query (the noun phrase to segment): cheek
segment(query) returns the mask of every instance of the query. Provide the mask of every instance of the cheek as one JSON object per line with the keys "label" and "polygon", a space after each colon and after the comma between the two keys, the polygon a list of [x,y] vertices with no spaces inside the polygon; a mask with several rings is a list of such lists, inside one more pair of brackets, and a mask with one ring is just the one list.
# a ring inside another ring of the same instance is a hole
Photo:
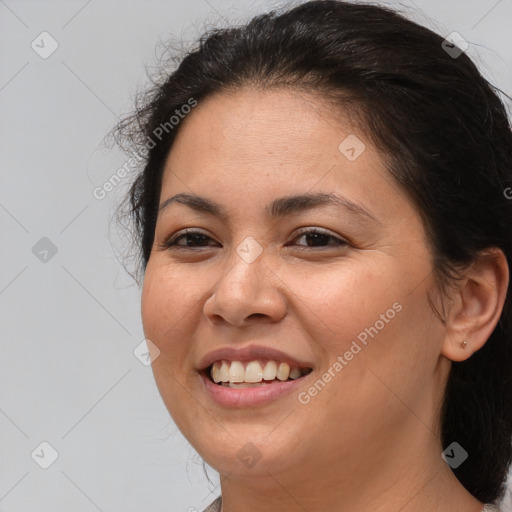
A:
{"label": "cheek", "polygon": [[173,275],[164,268],[148,264],[144,280],[141,297],[141,314],[144,333],[145,337],[153,342],[160,350],[159,363],[165,362],[175,365],[185,357],[184,351],[187,345],[178,342],[183,336],[184,331],[191,322],[191,314],[198,297],[186,293],[186,288],[178,275]]}
{"label": "cheek", "polygon": [[[398,314],[399,305],[393,306],[401,296],[400,290],[393,283],[393,277],[377,268],[372,268],[368,265],[356,264],[349,265],[348,261],[346,266],[319,272],[312,273],[300,280],[290,275],[288,282],[293,283],[293,290],[297,296],[296,306],[300,312],[300,323],[308,319],[308,331],[314,334],[317,342],[333,350],[342,350],[359,336],[364,340],[366,329],[371,328],[377,322],[378,331],[383,330],[385,320],[392,323]],[[380,318],[384,314],[384,321]]]}
{"label": "cheek", "polygon": [[188,353],[188,344],[182,341],[190,336],[191,328],[192,306],[189,302],[197,302],[197,297],[192,297],[188,301],[184,290],[182,280],[179,275],[172,275],[171,271],[163,266],[148,263],[144,280],[141,297],[141,313],[144,333],[145,337],[157,346],[160,352],[158,356],[151,365],[155,381],[165,404],[169,412],[181,429],[186,431],[190,428],[180,422],[185,418],[184,407],[192,405],[187,402],[191,399],[184,391],[186,375],[182,373]]}
{"label": "cheek", "polygon": [[168,325],[169,315],[175,310],[172,306],[172,296],[162,280],[155,279],[155,274],[153,270],[148,267],[144,280],[141,298],[141,314],[145,337],[156,341],[163,327]]}
{"label": "cheek", "polygon": [[[316,276],[314,288],[310,282],[301,296],[303,314],[301,321],[308,317],[310,323],[307,328],[317,344],[324,348],[324,370],[329,368],[333,373],[345,375],[332,388],[333,394],[338,385],[358,393],[374,393],[372,386],[376,378],[369,370],[373,370],[387,382],[401,388],[404,381],[417,379],[421,380],[432,371],[436,361],[436,340],[439,336],[437,323],[430,312],[426,296],[426,287],[420,286],[411,294],[411,279],[397,266],[388,266],[386,272],[382,271],[383,266],[355,265],[345,271]],[[343,357],[342,365],[333,366],[339,355]]]}
{"label": "cheek", "polygon": [[192,312],[199,299],[192,282],[182,272],[178,272],[171,267],[150,260],[145,274],[141,298],[141,312],[145,333],[152,332],[156,334],[161,334],[168,330],[182,318],[186,321],[186,312]]}

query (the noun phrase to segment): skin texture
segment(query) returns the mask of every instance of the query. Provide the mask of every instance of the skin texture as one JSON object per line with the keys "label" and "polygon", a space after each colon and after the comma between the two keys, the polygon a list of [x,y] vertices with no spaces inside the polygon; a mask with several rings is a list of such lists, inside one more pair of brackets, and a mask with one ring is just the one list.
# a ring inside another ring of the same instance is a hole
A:
{"label": "skin texture", "polygon": [[[200,103],[184,121],[166,164],[159,203],[179,192],[201,195],[219,203],[227,210],[227,221],[173,202],[158,217],[154,244],[145,275],[142,296],[142,316],[145,334],[161,351],[152,366],[159,392],[178,427],[206,462],[220,472],[224,512],[267,511],[355,512],[480,511],[483,505],[464,489],[440,455],[444,448],[439,437],[439,410],[452,360],[464,360],[484,344],[499,319],[509,275],[503,254],[496,250],[472,267],[457,288],[453,287],[444,306],[449,321],[444,326],[428,305],[427,292],[441,308],[433,277],[430,251],[419,215],[403,191],[395,185],[384,165],[384,158],[346,114],[335,116],[316,96],[285,89],[264,91],[247,88],[236,92],[217,94]],[[197,373],[199,360],[213,349],[261,344],[313,363],[313,372],[302,385],[304,392],[342,356],[361,332],[374,324],[397,302],[403,307],[308,404],[300,404],[295,392],[258,407],[226,408],[211,401]],[[263,209],[277,197],[310,192],[337,193],[370,211],[375,221],[336,206],[318,207],[277,219],[267,219]],[[194,228],[211,237],[188,249],[168,249],[163,246],[170,236],[185,228]],[[248,235],[258,241],[264,252],[249,265],[235,251]],[[355,134],[367,148],[352,162],[337,148],[349,134]],[[296,231],[304,227],[324,229],[349,244],[336,245],[335,240],[323,237],[318,245]],[[262,456],[253,467],[246,467],[236,455],[250,441]]]}

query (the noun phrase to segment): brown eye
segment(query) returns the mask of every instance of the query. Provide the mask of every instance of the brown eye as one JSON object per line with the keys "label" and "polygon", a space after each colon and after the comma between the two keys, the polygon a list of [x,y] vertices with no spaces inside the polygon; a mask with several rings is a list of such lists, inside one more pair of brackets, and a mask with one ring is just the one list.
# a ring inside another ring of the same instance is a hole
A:
{"label": "brown eye", "polygon": [[[170,249],[176,247],[182,248],[205,247],[209,240],[213,241],[213,239],[207,235],[200,231],[188,230],[183,233],[178,233],[172,237],[163,244],[163,247]],[[177,242],[181,240],[185,240],[185,245]]]}
{"label": "brown eye", "polygon": [[[323,247],[329,245],[341,246],[349,244],[346,241],[335,236],[329,232],[317,228],[313,229],[308,229],[303,231],[296,236],[294,240],[305,238],[307,243],[310,242],[312,245],[307,244],[306,246],[311,248],[318,247]],[[329,243],[328,244],[329,240],[334,240],[334,243]]]}

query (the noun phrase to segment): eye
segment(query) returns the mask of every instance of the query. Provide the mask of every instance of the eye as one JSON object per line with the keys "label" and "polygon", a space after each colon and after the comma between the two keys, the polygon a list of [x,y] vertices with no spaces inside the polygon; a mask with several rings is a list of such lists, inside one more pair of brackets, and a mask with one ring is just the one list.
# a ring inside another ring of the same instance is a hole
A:
{"label": "eye", "polygon": [[[166,241],[161,247],[170,249],[175,247],[182,248],[186,249],[196,247],[204,247],[206,246],[201,244],[213,239],[204,233],[200,231],[187,229],[185,232],[179,232]],[[187,245],[176,243],[183,238],[187,242],[191,242],[193,245]]]}
{"label": "eye", "polygon": [[[173,249],[173,248],[188,249],[207,247],[209,241],[213,241],[213,239],[201,231],[185,229],[185,232],[178,232],[162,244],[162,248]],[[307,248],[323,247],[331,245],[340,246],[348,245],[347,241],[335,236],[329,232],[318,228],[307,228],[300,231],[293,240],[305,238]],[[181,240],[185,240],[185,244],[177,243]],[[335,243],[327,243],[332,239]],[[299,246],[304,244],[295,244]],[[308,245],[309,241],[312,245]]]}
{"label": "eye", "polygon": [[[300,232],[294,239],[295,240],[305,238],[307,242],[311,242],[313,246],[306,245],[306,247],[322,247],[328,245],[344,246],[349,244],[344,240],[335,236],[329,232],[318,228],[306,228]],[[329,239],[334,240],[334,243],[329,244],[328,241]]]}

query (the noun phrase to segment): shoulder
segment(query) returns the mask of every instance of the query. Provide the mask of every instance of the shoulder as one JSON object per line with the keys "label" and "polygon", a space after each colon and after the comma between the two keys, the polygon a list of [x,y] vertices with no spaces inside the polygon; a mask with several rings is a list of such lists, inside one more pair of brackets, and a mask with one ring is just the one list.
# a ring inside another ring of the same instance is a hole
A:
{"label": "shoulder", "polygon": [[220,495],[216,500],[211,503],[203,512],[221,512],[222,508],[222,499]]}

